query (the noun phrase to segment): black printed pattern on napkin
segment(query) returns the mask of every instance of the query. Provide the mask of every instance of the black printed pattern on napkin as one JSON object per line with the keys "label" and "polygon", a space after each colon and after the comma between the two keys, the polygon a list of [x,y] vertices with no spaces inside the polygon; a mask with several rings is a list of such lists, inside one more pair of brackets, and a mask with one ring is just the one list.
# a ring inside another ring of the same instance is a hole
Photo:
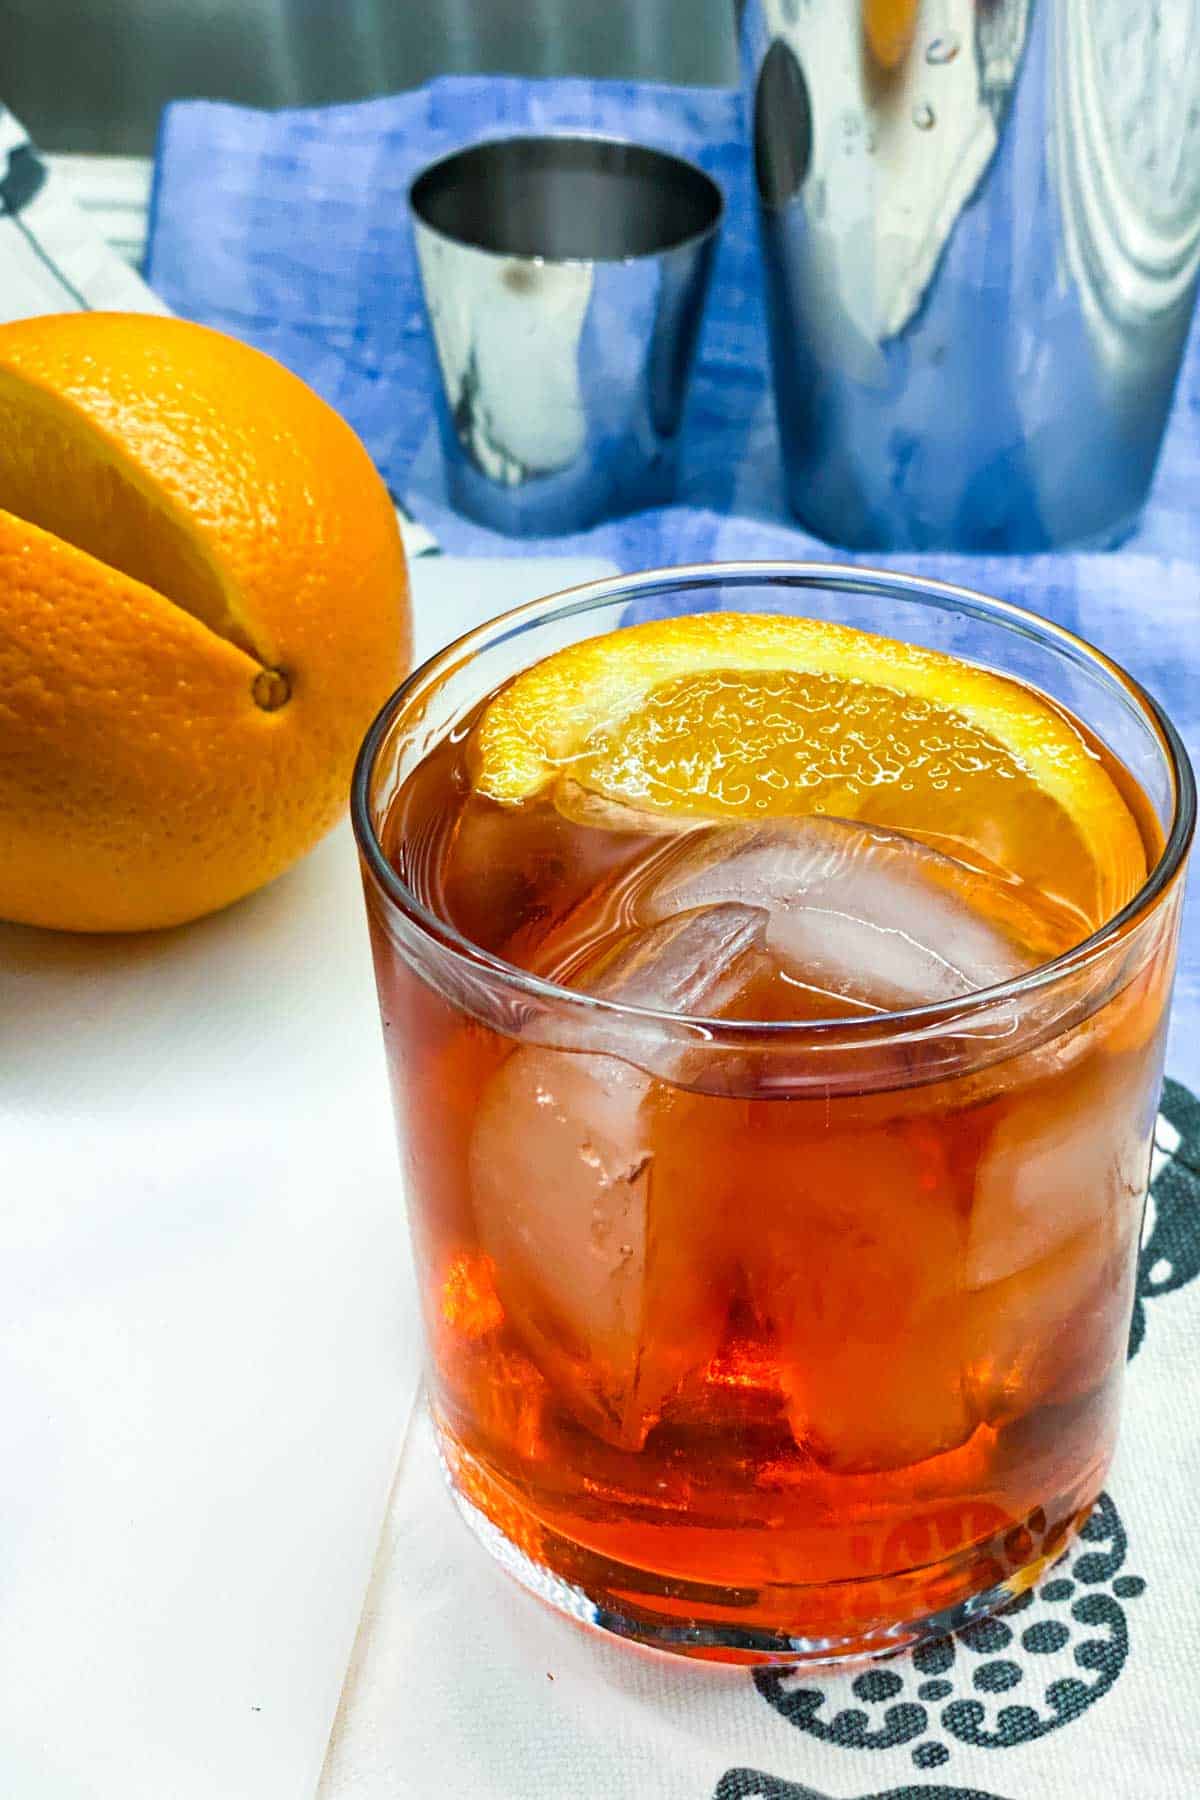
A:
{"label": "black printed pattern on napkin", "polygon": [[[752,1770],[735,1768],[723,1776],[713,1800],[835,1800],[832,1796],[806,1785],[779,1780]],[[854,1797],[854,1800],[1002,1800],[1001,1796],[974,1788],[906,1784],[902,1786]]]}
{"label": "black printed pattern on napkin", "polygon": [[1187,1088],[1169,1078],[1165,1083],[1156,1139],[1157,1150],[1164,1159],[1151,1186],[1138,1269],[1137,1291],[1130,1340],[1130,1357],[1140,1349],[1146,1333],[1146,1301],[1177,1291],[1200,1274],[1200,1102]]}

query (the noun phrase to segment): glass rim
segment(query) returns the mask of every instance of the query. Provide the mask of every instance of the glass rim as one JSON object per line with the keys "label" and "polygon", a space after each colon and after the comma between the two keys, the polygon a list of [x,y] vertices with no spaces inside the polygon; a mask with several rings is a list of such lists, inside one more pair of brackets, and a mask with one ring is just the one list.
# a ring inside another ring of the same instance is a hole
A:
{"label": "glass rim", "polygon": [[[652,143],[611,132],[594,131],[581,127],[556,130],[496,132],[462,143],[423,166],[409,182],[406,194],[409,215],[431,236],[445,243],[499,263],[517,260],[553,267],[621,267],[656,260],[699,245],[717,236],[723,228],[727,206],[725,192],[715,178],[692,159]],[[561,142],[637,152],[665,166],[674,165],[705,191],[712,213],[708,223],[696,230],[666,240],[652,249],[616,256],[556,256],[551,254],[519,255],[510,251],[494,250],[437,226],[426,215],[420,190],[429,185],[450,166],[478,152],[485,152],[515,145],[553,145]]]}
{"label": "glass rim", "polygon": [[[1181,869],[1192,841],[1196,819],[1196,786],[1189,755],[1175,726],[1153,696],[1118,663],[1078,634],[1017,604],[934,578],[853,564],[743,560],[682,565],[599,578],[511,608],[460,635],[414,668],[380,708],[361,745],[351,781],[351,820],[365,871],[399,912],[426,938],[470,973],[504,985],[537,1002],[641,1023],[668,1024],[729,1043],[784,1040],[868,1042],[900,1032],[932,1032],[1009,1001],[1022,1000],[1089,967],[1149,915]],[[763,585],[854,592],[928,601],[940,611],[955,611],[1005,625],[1027,639],[1048,640],[1076,666],[1101,670],[1132,700],[1154,730],[1171,775],[1174,807],[1161,854],[1130,901],[1078,944],[1017,977],[949,999],[898,1011],[810,1020],[733,1020],[707,1017],[600,998],[537,976],[480,947],[426,905],[387,860],[372,816],[370,788],[380,749],[395,718],[418,688],[465,665],[483,649],[538,625],[575,616],[611,602],[713,585],[744,587]]]}

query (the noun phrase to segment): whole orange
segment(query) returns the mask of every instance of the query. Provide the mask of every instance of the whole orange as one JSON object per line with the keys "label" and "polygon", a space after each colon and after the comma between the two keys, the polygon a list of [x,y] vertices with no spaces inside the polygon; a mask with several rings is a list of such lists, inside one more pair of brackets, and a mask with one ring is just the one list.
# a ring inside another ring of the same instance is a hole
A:
{"label": "whole orange", "polygon": [[366,724],[406,667],[410,646],[407,576],[395,514],[384,485],[351,428],[299,379],[269,357],[217,332],[176,319],[130,314],[66,314],[0,325],[0,918],[75,930],[129,930],[175,924],[225,905],[270,880],[306,851],[344,810],[353,760]]}

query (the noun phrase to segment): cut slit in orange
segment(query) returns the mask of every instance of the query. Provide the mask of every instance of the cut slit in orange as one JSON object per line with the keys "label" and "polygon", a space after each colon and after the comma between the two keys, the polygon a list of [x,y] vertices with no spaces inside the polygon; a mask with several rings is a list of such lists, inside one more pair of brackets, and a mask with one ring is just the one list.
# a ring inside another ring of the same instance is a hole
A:
{"label": "cut slit in orange", "polygon": [[363,447],[342,419],[282,365],[234,340],[177,318],[99,313],[39,317],[0,326],[0,918],[69,930],[137,930],[179,923],[234,901],[278,874],[314,843],[343,811],[353,759],[368,721],[402,672],[409,642],[405,564],[393,506]]}

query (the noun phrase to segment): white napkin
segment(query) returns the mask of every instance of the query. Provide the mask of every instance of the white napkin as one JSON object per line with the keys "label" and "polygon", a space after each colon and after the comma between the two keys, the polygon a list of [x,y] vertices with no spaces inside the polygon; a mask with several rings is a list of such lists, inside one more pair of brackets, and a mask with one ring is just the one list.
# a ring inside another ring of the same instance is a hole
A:
{"label": "white napkin", "polygon": [[0,1217],[0,1416],[5,1422],[0,1524],[6,1573],[0,1615],[0,1791],[29,1800],[118,1795],[124,1800],[292,1800],[312,1792],[418,1367],[415,1322],[373,990],[352,844],[344,827],[289,877],[223,915],[172,933],[105,940],[0,927],[0,1135],[5,1147]]}

